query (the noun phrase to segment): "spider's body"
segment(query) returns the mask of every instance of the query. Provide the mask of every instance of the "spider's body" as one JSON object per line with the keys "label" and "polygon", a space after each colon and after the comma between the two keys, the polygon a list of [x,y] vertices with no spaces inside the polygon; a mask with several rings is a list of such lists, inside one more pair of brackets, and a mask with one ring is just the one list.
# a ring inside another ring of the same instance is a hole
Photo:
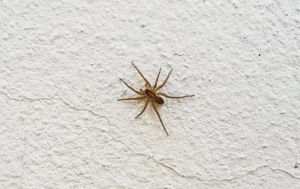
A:
{"label": "spider's body", "polygon": [[134,89],[125,82],[124,80],[120,79],[126,86],[136,93],[142,96],[139,97],[131,98],[118,99],[118,101],[127,100],[134,100],[147,99],[144,107],[140,114],[137,115],[136,118],[140,116],[145,110],[150,102],[159,118],[160,121],[167,135],[168,135],[168,133],[165,127],[158,111],[155,105],[156,103],[159,104],[164,104],[164,99],[160,96],[163,96],[167,98],[179,99],[180,98],[191,97],[195,95],[175,96],[170,96],[164,93],[157,92],[167,83],[167,82],[172,70],[169,73],[167,77],[163,83],[161,85],[157,86],[158,80],[160,75],[161,69],[160,69],[158,74],[154,85],[152,87],[149,82],[144,76],[132,62],[133,65],[140,75],[144,80],[146,82],[145,85],[146,89],[144,90],[140,89],[140,91],[138,91]]}
{"label": "spider's body", "polygon": [[156,91],[154,90],[145,89],[144,92],[147,96],[149,98],[153,101],[154,101],[159,104],[163,104],[164,102],[163,98],[158,96],[156,96]]}

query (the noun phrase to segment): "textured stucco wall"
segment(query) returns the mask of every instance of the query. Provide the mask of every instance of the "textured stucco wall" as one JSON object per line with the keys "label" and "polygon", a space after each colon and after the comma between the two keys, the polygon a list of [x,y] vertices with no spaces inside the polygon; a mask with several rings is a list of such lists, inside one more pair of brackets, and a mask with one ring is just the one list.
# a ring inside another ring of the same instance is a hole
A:
{"label": "textured stucco wall", "polygon": [[[239,189],[268,188],[300,189],[300,0],[266,0],[256,1],[237,0],[127,1],[102,1],[98,0],[76,1],[53,1],[31,0],[27,1],[1,0],[0,6],[0,188],[171,188]],[[153,110],[149,108],[138,120],[133,119],[142,110],[143,102],[116,102],[117,98],[135,95],[117,78],[122,78],[139,90],[144,83],[129,62],[133,60],[152,82],[161,66],[164,79],[169,70],[174,68],[169,82],[163,91],[170,94],[196,94],[193,98],[178,100],[169,100],[159,109],[170,136],[166,136]]]}

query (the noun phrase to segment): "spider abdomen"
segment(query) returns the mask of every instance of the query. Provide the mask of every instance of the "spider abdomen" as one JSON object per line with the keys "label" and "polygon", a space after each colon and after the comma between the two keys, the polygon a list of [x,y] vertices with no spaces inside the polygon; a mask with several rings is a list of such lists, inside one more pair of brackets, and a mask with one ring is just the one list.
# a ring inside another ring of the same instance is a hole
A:
{"label": "spider abdomen", "polygon": [[156,103],[161,104],[165,103],[164,102],[163,98],[156,96],[154,99]]}

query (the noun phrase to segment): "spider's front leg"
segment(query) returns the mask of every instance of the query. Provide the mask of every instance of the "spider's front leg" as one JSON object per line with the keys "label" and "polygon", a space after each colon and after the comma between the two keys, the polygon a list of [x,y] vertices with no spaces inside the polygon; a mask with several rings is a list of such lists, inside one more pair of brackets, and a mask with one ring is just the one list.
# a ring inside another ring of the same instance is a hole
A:
{"label": "spider's front leg", "polygon": [[149,82],[137,67],[131,60],[132,65],[135,67],[135,68],[139,74],[144,80],[146,83],[145,85],[147,88],[152,86],[151,85]]}
{"label": "spider's front leg", "polygon": [[167,77],[163,83],[164,84],[162,84],[154,89],[157,91],[163,87],[167,82],[171,73],[172,73],[173,69],[169,72],[169,73]]}
{"label": "spider's front leg", "polygon": [[146,96],[143,96],[141,97],[129,98],[125,98],[119,99],[116,101],[130,100],[139,100],[147,98]]}
{"label": "spider's front leg", "polygon": [[160,69],[157,76],[155,83],[153,86],[154,90],[157,86],[158,82],[161,71],[161,67]]}
{"label": "spider's front leg", "polygon": [[127,87],[136,93],[140,95],[143,95],[143,92],[140,92],[136,90],[125,82],[123,79],[119,78]]}

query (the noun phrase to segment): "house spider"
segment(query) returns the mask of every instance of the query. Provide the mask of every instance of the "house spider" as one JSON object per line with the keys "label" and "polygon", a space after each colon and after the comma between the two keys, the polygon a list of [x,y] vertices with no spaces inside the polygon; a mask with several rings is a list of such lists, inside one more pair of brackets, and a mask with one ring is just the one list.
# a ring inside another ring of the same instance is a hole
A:
{"label": "house spider", "polygon": [[145,81],[145,85],[146,89],[140,89],[140,91],[134,89],[129,85],[122,79],[120,78],[121,81],[130,89],[139,95],[142,95],[139,97],[118,99],[118,101],[129,100],[136,100],[147,99],[143,109],[142,110],[135,118],[135,119],[142,115],[145,110],[150,102],[158,117],[167,135],[168,135],[168,133],[166,129],[159,113],[156,107],[155,103],[159,104],[163,104],[164,102],[163,98],[160,96],[163,96],[167,98],[178,99],[188,97],[192,97],[195,95],[175,96],[170,96],[164,93],[158,92],[167,82],[170,75],[173,69],[170,71],[167,77],[163,83],[161,85],[157,86],[161,70],[161,67],[158,74],[154,85],[152,87],[149,82],[139,70],[135,65],[133,62],[131,62],[139,74],[143,79]]}

